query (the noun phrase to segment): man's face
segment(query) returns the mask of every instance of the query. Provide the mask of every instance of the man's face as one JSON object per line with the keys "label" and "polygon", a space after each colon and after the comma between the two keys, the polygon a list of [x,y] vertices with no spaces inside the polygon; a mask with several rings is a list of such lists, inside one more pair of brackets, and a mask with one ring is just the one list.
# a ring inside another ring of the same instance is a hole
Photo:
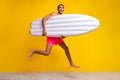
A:
{"label": "man's face", "polygon": [[58,12],[62,14],[64,11],[64,6],[60,5],[58,9]]}

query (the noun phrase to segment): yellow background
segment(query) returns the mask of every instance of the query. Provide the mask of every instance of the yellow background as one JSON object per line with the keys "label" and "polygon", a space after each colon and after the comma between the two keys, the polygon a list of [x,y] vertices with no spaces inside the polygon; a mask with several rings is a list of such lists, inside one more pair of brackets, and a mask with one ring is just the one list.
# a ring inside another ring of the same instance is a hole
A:
{"label": "yellow background", "polygon": [[[0,71],[3,72],[19,72],[40,71],[61,71],[66,72],[64,71],[81,72],[103,72],[101,71],[113,72],[120,71],[120,19],[120,1],[118,0],[2,0],[0,4]],[[39,18],[43,17],[49,13],[55,11],[57,11],[56,8],[59,3],[63,3],[65,6],[65,12],[63,13],[70,13],[87,14],[95,17],[99,19],[101,23],[100,27],[96,30],[87,34],[79,36],[71,37],[64,39],[70,50],[73,60],[76,65],[80,65],[82,67],[79,69],[74,69],[69,67],[69,63],[66,57],[64,52],[58,45],[53,47],[50,56],[44,56],[36,54],[32,57],[30,61],[27,60],[27,56],[32,49],[40,49],[44,50],[45,49],[46,39],[45,37],[39,37],[33,36],[29,34],[30,24],[33,21]]]}

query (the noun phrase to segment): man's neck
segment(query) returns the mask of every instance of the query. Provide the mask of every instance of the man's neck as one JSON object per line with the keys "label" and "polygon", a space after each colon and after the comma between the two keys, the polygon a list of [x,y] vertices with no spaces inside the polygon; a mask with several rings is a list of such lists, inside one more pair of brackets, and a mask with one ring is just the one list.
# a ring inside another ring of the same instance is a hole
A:
{"label": "man's neck", "polygon": [[62,15],[63,14],[58,12],[58,15]]}

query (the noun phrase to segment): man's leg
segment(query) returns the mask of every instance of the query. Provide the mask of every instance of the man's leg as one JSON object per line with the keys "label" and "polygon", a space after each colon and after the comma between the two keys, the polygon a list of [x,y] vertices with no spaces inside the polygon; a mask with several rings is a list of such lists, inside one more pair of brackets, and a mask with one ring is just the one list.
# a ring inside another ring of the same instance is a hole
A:
{"label": "man's leg", "polygon": [[28,56],[28,60],[29,59],[33,56],[32,55],[36,53],[37,54],[48,56],[50,54],[52,47],[52,45],[48,45],[47,43],[46,48],[45,52],[44,50],[32,50]]}
{"label": "man's leg", "polygon": [[59,44],[64,50],[69,61],[71,67],[79,68],[81,66],[78,66],[74,65],[74,64],[71,57],[69,50],[65,43],[64,42]]}

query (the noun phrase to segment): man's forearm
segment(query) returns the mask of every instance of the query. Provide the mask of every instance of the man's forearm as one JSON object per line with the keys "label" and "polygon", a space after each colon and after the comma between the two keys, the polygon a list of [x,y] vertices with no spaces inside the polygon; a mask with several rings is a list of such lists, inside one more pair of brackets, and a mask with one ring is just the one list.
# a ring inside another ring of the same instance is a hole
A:
{"label": "man's forearm", "polygon": [[42,22],[42,26],[44,31],[46,31],[46,25],[45,27],[46,21],[43,17]]}

